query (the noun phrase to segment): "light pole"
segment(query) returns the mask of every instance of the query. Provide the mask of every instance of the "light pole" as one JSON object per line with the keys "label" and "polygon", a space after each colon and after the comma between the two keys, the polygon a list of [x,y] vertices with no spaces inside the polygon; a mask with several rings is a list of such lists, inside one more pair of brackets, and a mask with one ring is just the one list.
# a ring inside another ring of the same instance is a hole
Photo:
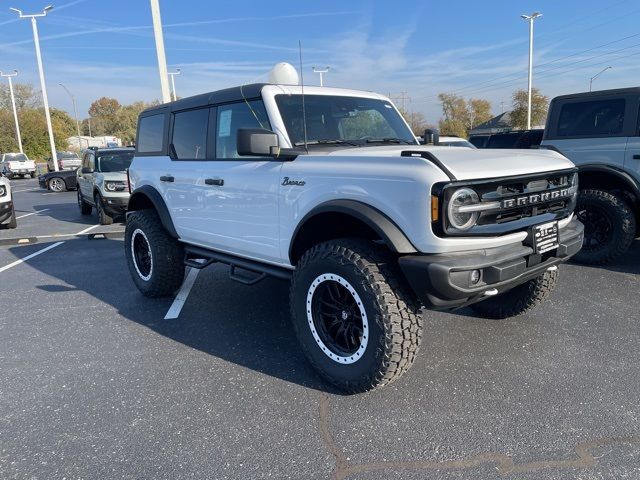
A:
{"label": "light pole", "polygon": [[18,72],[16,69],[13,74],[5,74],[0,71],[0,77],[6,77],[8,80],[13,111],[15,124],[16,134],[17,139],[20,153],[24,153],[23,150],[21,135],[20,131],[18,118],[13,87],[12,82],[12,77],[17,76]]}
{"label": "light pole", "polygon": [[532,103],[532,81],[533,59],[533,34],[534,20],[543,16],[540,12],[535,12],[530,15],[521,15],[521,18],[529,22],[529,59],[528,82],[528,99],[527,122],[527,130],[531,129]]}
{"label": "light pole", "polygon": [[160,13],[159,0],[150,0],[156,48],[161,87],[162,99],[163,103],[167,103],[171,101],[171,97],[169,87],[167,67],[162,28],[161,16]]}
{"label": "light pole", "polygon": [[312,69],[314,73],[318,73],[320,77],[320,85],[322,88],[323,84],[323,74],[329,72],[330,68],[331,67],[327,66],[323,69],[313,66]]}
{"label": "light pole", "polygon": [[592,89],[592,85],[593,81],[594,80],[606,71],[613,68],[610,66],[608,66],[602,70],[598,73],[592,77],[590,79],[590,83],[589,90],[591,93]]}
{"label": "light pole", "polygon": [[64,84],[60,83],[59,84],[67,93],[71,98],[73,106],[77,129],[78,145],[79,150],[82,150],[81,145],[81,134],[80,130],[79,123],[76,106],[75,98]]}
{"label": "light pole", "polygon": [[44,107],[50,143],[51,152],[55,171],[59,170],[58,162],[52,126],[47,93],[41,55],[39,39],[36,18],[39,17],[45,17],[49,11],[54,7],[51,5],[44,7],[42,13],[34,14],[24,14],[21,10],[14,8],[9,9],[17,12],[20,18],[30,18],[32,26],[37,60],[42,92]]}
{"label": "light pole", "polygon": [[173,95],[173,101],[177,101],[177,96],[175,84],[175,77],[176,75],[180,75],[182,69],[178,68],[177,68],[175,72],[168,72],[168,74],[171,78],[172,89]]}

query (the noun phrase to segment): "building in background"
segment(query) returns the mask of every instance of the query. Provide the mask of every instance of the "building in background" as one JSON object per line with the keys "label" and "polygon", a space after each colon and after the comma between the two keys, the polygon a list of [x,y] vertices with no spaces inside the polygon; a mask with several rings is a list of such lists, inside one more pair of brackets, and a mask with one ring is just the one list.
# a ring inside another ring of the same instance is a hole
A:
{"label": "building in background", "polygon": [[67,139],[69,149],[74,150],[82,150],[91,147],[107,148],[110,147],[122,147],[122,141],[120,138],[113,136],[99,136],[95,137],[85,136],[72,136]]}

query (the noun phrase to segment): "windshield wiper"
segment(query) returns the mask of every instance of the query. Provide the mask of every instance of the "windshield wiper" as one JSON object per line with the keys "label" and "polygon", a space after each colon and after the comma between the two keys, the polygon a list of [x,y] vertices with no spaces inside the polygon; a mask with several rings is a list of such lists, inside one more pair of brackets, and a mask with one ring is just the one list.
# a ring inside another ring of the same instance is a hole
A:
{"label": "windshield wiper", "polygon": [[[308,145],[329,145],[334,144],[339,145],[344,144],[354,146],[359,146],[358,144],[350,141],[335,139],[322,139],[320,140],[313,140],[305,142]],[[297,147],[306,145],[304,141],[300,142],[293,143]]]}
{"label": "windshield wiper", "polygon": [[402,143],[405,144],[412,145],[415,143],[403,139],[397,138],[393,138],[389,137],[391,138],[373,139],[367,139],[366,142],[369,143],[389,143],[398,144]]}

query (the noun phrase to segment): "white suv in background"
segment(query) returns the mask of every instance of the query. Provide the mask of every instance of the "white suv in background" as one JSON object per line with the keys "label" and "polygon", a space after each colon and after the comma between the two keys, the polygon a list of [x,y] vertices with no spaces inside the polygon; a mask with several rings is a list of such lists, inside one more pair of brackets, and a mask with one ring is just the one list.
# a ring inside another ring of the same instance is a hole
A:
{"label": "white suv in background", "polygon": [[399,377],[413,364],[422,336],[421,306],[447,311],[469,305],[482,315],[497,318],[519,315],[546,300],[558,280],[558,266],[581,249],[583,227],[573,216],[577,189],[575,167],[568,159],[552,151],[495,151],[420,145],[390,99],[374,93],[323,87],[304,87],[278,84],[254,84],[186,98],[146,110],[140,115],[136,154],[129,171],[131,189],[124,245],[130,273],[137,288],[146,296],[172,295],[182,284],[186,265],[198,269],[217,262],[230,265],[230,278],[251,285],[268,276],[291,280],[290,305],[293,326],[308,360],[325,378],[347,392],[360,392],[384,385]]}

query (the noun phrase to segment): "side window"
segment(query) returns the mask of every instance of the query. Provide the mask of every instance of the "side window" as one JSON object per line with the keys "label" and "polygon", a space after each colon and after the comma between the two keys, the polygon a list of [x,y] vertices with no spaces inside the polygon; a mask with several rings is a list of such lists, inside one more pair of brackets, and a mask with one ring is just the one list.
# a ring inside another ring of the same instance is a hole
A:
{"label": "side window", "polygon": [[585,136],[608,135],[617,135],[623,132],[625,105],[625,99],[613,99],[609,100],[588,101],[564,104],[561,109],[558,122],[557,136],[561,137],[566,136]]}
{"label": "side window", "polygon": [[165,114],[157,114],[151,116],[143,117],[139,120],[137,147],[137,151],[141,153],[152,153],[161,152],[163,149],[164,125]]}
{"label": "side window", "polygon": [[261,100],[252,101],[218,106],[217,110],[216,135],[216,158],[220,159],[243,158],[250,158],[248,157],[241,157],[237,152],[237,133],[239,128],[258,128],[271,129],[268,119],[265,107]]}
{"label": "side window", "polygon": [[172,143],[177,159],[184,159],[201,160],[206,158],[207,152],[207,134],[209,115],[209,108],[202,108],[200,109],[187,111],[174,114],[173,121],[173,128]]}

